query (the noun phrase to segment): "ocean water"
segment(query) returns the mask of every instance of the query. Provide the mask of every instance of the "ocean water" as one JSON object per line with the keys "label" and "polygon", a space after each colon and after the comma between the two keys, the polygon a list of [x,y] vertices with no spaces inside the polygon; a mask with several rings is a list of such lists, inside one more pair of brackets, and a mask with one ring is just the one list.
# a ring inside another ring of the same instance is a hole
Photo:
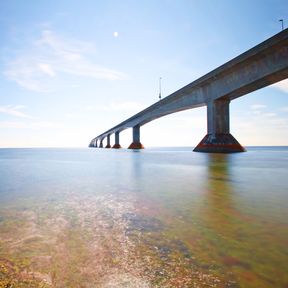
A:
{"label": "ocean water", "polygon": [[137,151],[122,149],[0,149],[0,287],[240,287],[288,287],[288,147],[248,147],[248,152],[228,155],[198,153],[192,152],[192,148],[153,148]]}

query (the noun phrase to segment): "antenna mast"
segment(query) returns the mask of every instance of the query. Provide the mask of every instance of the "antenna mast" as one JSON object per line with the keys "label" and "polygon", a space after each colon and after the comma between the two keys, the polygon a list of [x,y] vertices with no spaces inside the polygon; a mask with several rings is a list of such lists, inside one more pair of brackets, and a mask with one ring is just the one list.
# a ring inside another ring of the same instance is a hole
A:
{"label": "antenna mast", "polygon": [[162,78],[160,76],[159,81],[159,99],[161,100],[162,95],[161,94],[161,82]]}

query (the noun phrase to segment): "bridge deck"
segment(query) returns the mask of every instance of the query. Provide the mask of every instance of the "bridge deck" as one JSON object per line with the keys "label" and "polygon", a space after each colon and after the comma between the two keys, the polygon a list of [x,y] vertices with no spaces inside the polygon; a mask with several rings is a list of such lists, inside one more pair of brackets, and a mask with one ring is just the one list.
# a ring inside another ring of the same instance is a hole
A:
{"label": "bridge deck", "polygon": [[286,29],[254,47],[203,76],[180,89],[158,102],[150,106],[112,128],[99,135],[92,140],[98,139],[102,139],[113,133],[120,132],[128,128],[134,127],[137,125],[141,126],[151,121],[172,113],[197,107],[206,106],[208,102],[220,99],[226,99],[231,100],[282,80],[288,78],[288,29]]}

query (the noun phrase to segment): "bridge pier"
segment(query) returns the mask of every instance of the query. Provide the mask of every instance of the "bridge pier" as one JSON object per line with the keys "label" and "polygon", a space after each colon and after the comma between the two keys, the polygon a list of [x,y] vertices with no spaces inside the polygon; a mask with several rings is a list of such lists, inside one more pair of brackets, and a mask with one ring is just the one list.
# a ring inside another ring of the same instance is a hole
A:
{"label": "bridge pier", "polygon": [[224,153],[245,152],[245,150],[239,143],[230,133],[230,129],[229,108],[230,100],[224,99],[220,99],[218,100],[212,100],[207,103],[207,134],[195,148],[194,150],[195,152],[218,153]]}
{"label": "bridge pier", "polygon": [[110,134],[108,134],[107,137],[107,144],[105,148],[111,148],[110,141]]}
{"label": "bridge pier", "polygon": [[128,148],[129,149],[144,149],[144,146],[141,144],[140,139],[140,125],[137,125],[133,127],[132,135],[133,137],[133,141]]}
{"label": "bridge pier", "polygon": [[118,131],[116,132],[115,133],[115,143],[112,148],[117,149],[121,148],[119,137],[120,132]]}
{"label": "bridge pier", "polygon": [[89,147],[97,147],[97,139],[94,139],[90,142]]}
{"label": "bridge pier", "polygon": [[103,139],[100,139],[100,141],[99,148],[103,148]]}

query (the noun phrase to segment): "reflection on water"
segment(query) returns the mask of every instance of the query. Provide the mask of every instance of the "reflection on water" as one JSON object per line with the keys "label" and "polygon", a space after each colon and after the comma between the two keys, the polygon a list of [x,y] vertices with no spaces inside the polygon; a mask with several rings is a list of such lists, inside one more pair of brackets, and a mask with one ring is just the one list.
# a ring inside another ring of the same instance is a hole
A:
{"label": "reflection on water", "polygon": [[124,150],[90,149],[0,149],[0,287],[82,287],[276,287],[286,287],[288,283],[286,269],[288,257],[288,209],[287,148],[250,148],[248,153],[228,155],[193,153],[188,148],[158,148],[136,152]]}

